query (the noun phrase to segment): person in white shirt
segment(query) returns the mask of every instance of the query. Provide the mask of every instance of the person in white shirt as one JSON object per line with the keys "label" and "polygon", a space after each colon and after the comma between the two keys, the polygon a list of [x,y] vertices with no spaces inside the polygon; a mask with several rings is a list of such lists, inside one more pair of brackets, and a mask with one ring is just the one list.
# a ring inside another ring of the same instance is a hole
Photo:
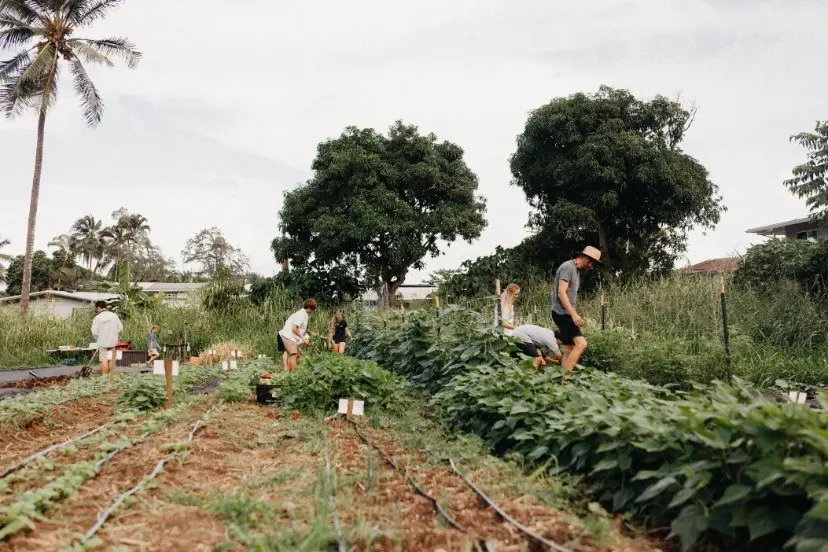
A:
{"label": "person in white shirt", "polygon": [[298,360],[301,355],[300,350],[301,345],[307,345],[309,342],[309,337],[313,333],[307,330],[310,314],[317,309],[317,304],[313,299],[309,299],[304,302],[303,308],[291,315],[287,320],[283,328],[279,333],[280,343],[284,352],[283,355],[283,364],[286,371],[291,372],[295,370]]}
{"label": "person in white shirt", "polygon": [[98,313],[92,322],[91,332],[96,341],[101,367],[101,373],[104,374],[110,373],[114,374],[115,370],[115,348],[119,340],[119,333],[123,330],[123,326],[120,320],[116,314],[107,310],[107,303],[104,301],[98,301],[95,305]]}

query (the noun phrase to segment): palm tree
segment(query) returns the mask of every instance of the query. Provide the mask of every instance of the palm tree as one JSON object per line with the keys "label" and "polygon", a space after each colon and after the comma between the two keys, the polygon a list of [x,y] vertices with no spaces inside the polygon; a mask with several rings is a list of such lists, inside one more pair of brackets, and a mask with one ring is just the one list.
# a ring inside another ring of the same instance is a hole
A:
{"label": "palm tree", "polygon": [[29,109],[37,109],[39,114],[35,163],[29,211],[27,238],[20,307],[22,317],[28,314],[31,268],[43,157],[43,149],[47,111],[57,99],[57,81],[61,62],[67,63],[74,79],[74,87],[81,100],[81,104],[87,124],[93,127],[100,122],[103,112],[102,100],[83,63],[113,65],[112,57],[120,57],[131,68],[136,67],[141,55],[126,38],[91,39],[73,37],[74,33],[89,26],[124,0],[0,0],[0,50],[23,48],[7,60],[0,63],[0,110],[8,117],[14,117]]}
{"label": "palm tree", "polygon": [[129,243],[127,229],[120,222],[110,227],[104,228],[101,232],[101,237],[106,240],[106,246],[107,264],[111,262],[114,263],[111,271],[113,280],[117,280],[119,268],[123,254],[123,248]]}
{"label": "palm tree", "polygon": [[[3,263],[12,261],[12,256],[4,253],[0,253],[0,282],[5,282],[6,272],[6,268]],[[6,239],[0,239],[0,249],[8,246],[11,242]]]}
{"label": "palm tree", "polygon": [[[102,222],[96,219],[91,215],[86,215],[74,223],[72,227],[72,249],[75,254],[80,256],[91,271],[96,272],[102,256],[104,247],[101,234]],[[96,265],[95,270],[92,269],[92,260],[96,260]]]}
{"label": "palm tree", "polygon": [[73,248],[74,244],[74,241],[72,236],[68,234],[63,234],[53,238],[47,245],[49,247],[54,247],[58,249],[57,253],[61,260],[60,268],[65,268],[69,263],[69,259],[74,258]]}

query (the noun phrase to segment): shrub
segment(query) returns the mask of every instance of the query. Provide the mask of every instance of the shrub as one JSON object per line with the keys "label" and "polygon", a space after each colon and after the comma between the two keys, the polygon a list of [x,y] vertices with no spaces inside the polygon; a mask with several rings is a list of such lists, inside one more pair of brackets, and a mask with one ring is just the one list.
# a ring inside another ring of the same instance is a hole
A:
{"label": "shrub", "polygon": [[375,363],[363,361],[340,355],[326,354],[302,358],[297,370],[289,373],[281,373],[275,380],[274,395],[282,406],[309,412],[327,412],[337,409],[339,398],[354,398],[366,401],[366,408],[380,408],[393,412],[400,412],[408,402],[406,398],[407,383],[403,379],[385,370],[380,369]]}
{"label": "shrub", "polygon": [[828,241],[824,240],[815,241],[784,239],[773,239],[751,247],[746,253],[736,274],[737,280],[761,289],[783,280],[791,280],[797,282],[806,290],[822,294],[828,291]]}
{"label": "shrub", "polygon": [[142,411],[147,411],[162,407],[166,404],[166,389],[163,381],[159,378],[147,378],[134,383],[127,388],[118,400],[119,404]]}

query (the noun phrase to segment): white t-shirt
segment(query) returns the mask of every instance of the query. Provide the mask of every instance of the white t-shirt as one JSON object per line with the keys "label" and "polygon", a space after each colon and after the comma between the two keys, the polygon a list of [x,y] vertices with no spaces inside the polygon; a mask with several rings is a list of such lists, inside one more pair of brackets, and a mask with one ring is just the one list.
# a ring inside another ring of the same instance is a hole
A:
{"label": "white t-shirt", "polygon": [[284,338],[293,340],[298,344],[303,343],[303,339],[296,335],[293,331],[293,326],[298,326],[300,333],[304,336],[306,335],[307,327],[309,320],[309,316],[305,309],[303,308],[291,315],[287,320],[283,329],[278,333]]}
{"label": "white t-shirt", "polygon": [[[513,327],[515,324],[515,317],[514,306],[510,307],[502,303],[501,304],[501,310],[502,322],[510,323]],[[503,330],[504,334],[508,336],[513,336],[513,330],[504,327]]]}

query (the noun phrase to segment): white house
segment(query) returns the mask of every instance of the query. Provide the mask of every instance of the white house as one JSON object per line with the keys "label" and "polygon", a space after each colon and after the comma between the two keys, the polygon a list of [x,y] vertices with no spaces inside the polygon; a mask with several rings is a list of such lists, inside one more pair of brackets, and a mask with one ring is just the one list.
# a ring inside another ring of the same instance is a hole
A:
{"label": "white house", "polygon": [[808,217],[768,225],[749,229],[745,232],[768,237],[780,237],[788,239],[814,240],[821,239],[828,239],[828,227],[822,226],[815,222]]}
{"label": "white house", "polygon": [[204,283],[169,283],[147,282],[140,282],[134,285],[138,287],[145,293],[152,296],[164,293],[164,301],[166,304],[179,305],[185,304],[191,296],[208,284]]}
{"label": "white house", "polygon": [[[94,303],[99,300],[110,301],[118,297],[116,294],[91,292],[75,292],[50,290],[30,293],[30,313],[67,319],[71,317],[78,312],[92,312],[94,308]],[[0,299],[0,309],[18,310],[21,297],[19,295]]]}
{"label": "white house", "polygon": [[[437,287],[423,284],[403,284],[396,290],[396,299],[406,302],[418,300],[426,300],[430,296],[437,291]],[[364,307],[369,308],[376,307],[379,303],[379,295],[376,290],[368,290],[362,295],[360,299],[363,303]]]}

